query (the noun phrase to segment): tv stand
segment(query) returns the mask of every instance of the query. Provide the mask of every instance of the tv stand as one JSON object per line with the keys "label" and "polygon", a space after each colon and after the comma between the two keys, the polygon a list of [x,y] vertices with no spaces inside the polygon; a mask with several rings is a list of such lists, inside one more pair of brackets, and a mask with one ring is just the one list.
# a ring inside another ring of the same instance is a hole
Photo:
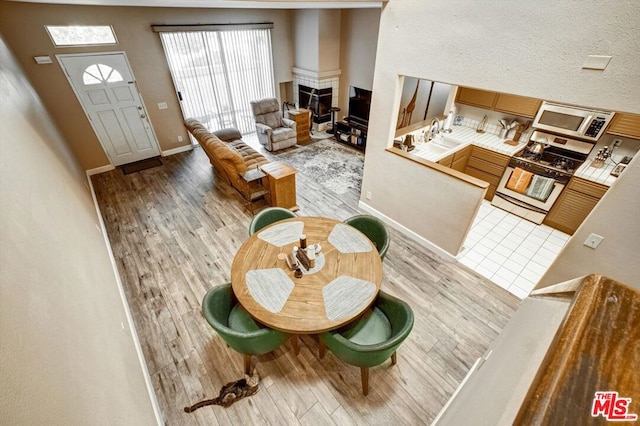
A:
{"label": "tv stand", "polygon": [[354,121],[350,121],[347,117],[347,119],[336,122],[335,131],[334,135],[337,141],[364,151],[366,147],[366,143],[368,127],[360,123]]}

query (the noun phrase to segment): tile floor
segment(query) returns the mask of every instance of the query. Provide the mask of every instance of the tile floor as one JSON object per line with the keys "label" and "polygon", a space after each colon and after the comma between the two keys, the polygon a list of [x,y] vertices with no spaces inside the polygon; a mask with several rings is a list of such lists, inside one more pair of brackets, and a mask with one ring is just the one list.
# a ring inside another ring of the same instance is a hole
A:
{"label": "tile floor", "polygon": [[557,256],[570,236],[545,225],[537,225],[493,206],[485,200],[481,207],[464,244],[465,248],[457,260],[522,299],[527,296]]}

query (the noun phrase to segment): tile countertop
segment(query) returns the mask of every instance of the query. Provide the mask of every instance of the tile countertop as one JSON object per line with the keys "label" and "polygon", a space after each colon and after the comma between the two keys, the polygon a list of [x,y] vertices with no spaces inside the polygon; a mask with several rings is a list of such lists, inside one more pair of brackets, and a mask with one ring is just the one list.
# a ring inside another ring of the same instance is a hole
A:
{"label": "tile countertop", "polygon": [[[512,156],[525,147],[526,143],[521,141],[517,146],[512,146],[504,143],[505,140],[494,134],[486,132],[484,133],[477,133],[474,128],[462,126],[452,126],[453,133],[443,135],[461,143],[457,146],[446,150],[441,149],[435,150],[428,149],[428,143],[418,143],[415,148],[410,154],[430,161],[436,162],[471,144],[491,150],[505,155]],[[616,165],[609,159],[602,168],[590,167],[593,156],[592,154],[578,169],[574,175],[581,178],[608,186],[610,186],[615,182],[616,177],[609,175]],[[421,130],[412,132],[417,139]],[[620,161],[623,157],[614,155],[614,160]]]}
{"label": "tile countertop", "polygon": [[526,144],[522,142],[515,146],[512,146],[504,143],[505,140],[492,133],[477,133],[474,128],[462,126],[452,126],[452,133],[445,134],[443,136],[457,141],[461,143],[457,146],[445,151],[440,150],[433,152],[426,148],[429,143],[418,143],[416,147],[410,154],[430,161],[436,162],[449,155],[471,144],[491,150],[505,155],[512,156],[523,148]]}
{"label": "tile countertop", "polygon": [[[609,158],[601,168],[591,167],[593,156],[591,156],[575,171],[574,176],[605,185],[610,186],[614,183],[617,178],[610,175],[611,171],[617,166]],[[623,156],[614,156],[614,158],[619,157],[615,161],[620,161]]]}

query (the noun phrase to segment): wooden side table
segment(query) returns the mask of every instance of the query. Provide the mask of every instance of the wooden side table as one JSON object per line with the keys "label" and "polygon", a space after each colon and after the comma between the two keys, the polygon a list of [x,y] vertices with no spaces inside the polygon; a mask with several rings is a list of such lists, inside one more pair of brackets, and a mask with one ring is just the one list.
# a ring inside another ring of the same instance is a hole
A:
{"label": "wooden side table", "polygon": [[254,168],[246,171],[244,175],[240,176],[245,180],[247,187],[247,194],[242,194],[246,202],[246,207],[248,207],[252,215],[254,215],[253,203],[259,198],[268,196],[268,189],[263,186],[263,179],[267,176],[260,169]]}
{"label": "wooden side table", "polygon": [[289,119],[296,121],[297,143],[310,141],[310,110],[302,108],[298,108],[300,109],[288,111]]}
{"label": "wooden side table", "polygon": [[299,209],[296,199],[296,188],[295,175],[298,171],[287,163],[281,161],[277,161],[262,165],[261,169],[267,176],[269,184],[269,189],[268,194],[271,206],[283,207],[295,211]]}

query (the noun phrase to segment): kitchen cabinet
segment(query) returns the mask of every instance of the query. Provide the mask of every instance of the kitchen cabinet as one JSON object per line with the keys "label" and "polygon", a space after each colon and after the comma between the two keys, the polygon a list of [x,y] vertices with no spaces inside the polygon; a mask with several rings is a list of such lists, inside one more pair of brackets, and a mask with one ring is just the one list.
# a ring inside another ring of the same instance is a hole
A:
{"label": "kitchen cabinet", "polygon": [[470,157],[472,150],[472,146],[470,145],[455,152],[441,159],[437,163],[456,170],[464,173]]}
{"label": "kitchen cabinet", "polygon": [[445,157],[438,161],[437,162],[437,163],[445,166],[450,168],[452,164],[454,156],[454,154],[452,154]]}
{"label": "kitchen cabinet", "polygon": [[459,87],[456,97],[456,102],[486,109],[488,109],[524,117],[534,118],[543,100],[534,98],[482,90],[464,87]]}
{"label": "kitchen cabinet", "polygon": [[467,166],[472,150],[473,146],[468,146],[456,152],[453,157],[451,166],[450,167],[455,170],[462,172],[464,172]]}
{"label": "kitchen cabinet", "polygon": [[477,146],[473,146],[465,168],[463,172],[489,183],[489,187],[485,195],[485,199],[492,200],[498,185],[505,170],[510,160],[509,156],[488,150]]}
{"label": "kitchen cabinet", "polygon": [[464,87],[459,87],[456,96],[456,102],[460,103],[488,109],[492,109],[495,104],[498,94],[499,93]]}
{"label": "kitchen cabinet", "polygon": [[636,139],[640,139],[640,115],[624,113],[616,113],[613,118],[607,132],[612,134],[629,137]]}
{"label": "kitchen cabinet", "polygon": [[494,107],[494,110],[511,114],[530,118],[534,118],[543,100],[508,94],[499,94]]}
{"label": "kitchen cabinet", "polygon": [[607,186],[593,182],[580,178],[574,176],[562,193],[545,218],[544,223],[549,226],[571,235],[572,235],[599,201],[606,192],[608,188]]}

